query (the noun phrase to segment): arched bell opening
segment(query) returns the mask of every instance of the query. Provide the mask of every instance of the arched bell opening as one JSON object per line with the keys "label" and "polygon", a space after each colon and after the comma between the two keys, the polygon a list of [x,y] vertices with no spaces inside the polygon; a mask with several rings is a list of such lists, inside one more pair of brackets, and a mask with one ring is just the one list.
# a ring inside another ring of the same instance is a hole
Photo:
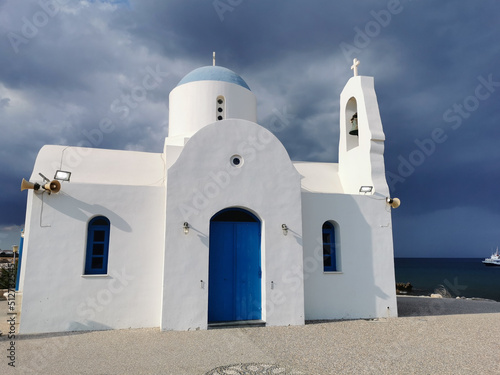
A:
{"label": "arched bell opening", "polygon": [[358,125],[358,117],[357,102],[355,98],[351,97],[348,101],[346,106],[345,113],[346,140],[347,151],[359,146]]}

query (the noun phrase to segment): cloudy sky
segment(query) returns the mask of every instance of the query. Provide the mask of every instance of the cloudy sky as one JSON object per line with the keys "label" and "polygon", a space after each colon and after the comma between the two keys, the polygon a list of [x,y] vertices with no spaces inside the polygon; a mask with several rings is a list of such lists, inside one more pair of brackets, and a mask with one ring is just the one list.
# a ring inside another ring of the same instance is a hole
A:
{"label": "cloudy sky", "polygon": [[[17,242],[25,219],[26,193],[18,191],[22,177],[29,179],[38,150],[45,144],[96,146],[102,148],[161,152],[168,129],[168,95],[180,79],[192,69],[212,63],[212,50],[217,52],[217,63],[241,74],[258,98],[259,123],[267,127],[276,111],[287,116],[289,126],[277,134],[293,160],[337,162],[338,142],[339,93],[352,74],[350,67],[355,56],[360,60],[359,74],[373,76],[386,137],[385,152],[387,175],[392,195],[401,198],[402,206],[393,212],[395,255],[401,257],[489,256],[490,250],[500,244],[500,22],[500,4],[497,0],[470,2],[418,0],[360,1],[233,0],[111,1],[46,0],[36,1],[0,0],[0,214],[0,249],[9,249]],[[115,131],[93,139],[92,132],[102,120],[111,121]],[[158,87],[142,91],[143,79],[154,70]]]}

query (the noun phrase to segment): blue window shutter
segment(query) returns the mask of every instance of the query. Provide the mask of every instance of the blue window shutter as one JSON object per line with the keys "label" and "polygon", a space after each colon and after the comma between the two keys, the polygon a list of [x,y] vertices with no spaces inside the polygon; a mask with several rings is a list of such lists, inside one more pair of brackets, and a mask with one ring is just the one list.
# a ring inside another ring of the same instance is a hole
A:
{"label": "blue window shutter", "polygon": [[109,249],[109,243],[110,223],[108,219],[102,216],[92,218],[88,225],[87,244],[86,251],[85,270],[85,274],[107,274],[107,270]]}
{"label": "blue window shutter", "polygon": [[322,230],[323,254],[324,272],[328,272],[337,271],[336,257],[335,238],[335,229],[333,224],[329,222],[325,222],[323,225]]}

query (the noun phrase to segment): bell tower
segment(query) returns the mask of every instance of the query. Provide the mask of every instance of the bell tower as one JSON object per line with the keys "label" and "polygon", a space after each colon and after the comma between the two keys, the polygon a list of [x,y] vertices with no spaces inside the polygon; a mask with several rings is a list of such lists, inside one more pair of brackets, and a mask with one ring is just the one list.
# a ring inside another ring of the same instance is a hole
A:
{"label": "bell tower", "polygon": [[[358,76],[358,69],[359,61],[354,59],[352,68],[355,75],[349,79],[340,96],[340,131],[339,154],[339,174],[345,194],[373,194],[377,192],[388,196],[389,192],[385,176],[385,167],[383,158],[385,135],[383,131],[376,94],[374,88],[374,77]],[[361,186],[373,188],[369,191],[361,191]]]}

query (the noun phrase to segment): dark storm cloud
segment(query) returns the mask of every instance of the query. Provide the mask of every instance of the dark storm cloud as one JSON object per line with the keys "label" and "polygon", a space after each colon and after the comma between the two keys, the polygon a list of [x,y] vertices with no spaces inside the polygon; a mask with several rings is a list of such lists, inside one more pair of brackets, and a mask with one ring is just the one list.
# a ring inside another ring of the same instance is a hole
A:
{"label": "dark storm cloud", "polygon": [[[25,194],[18,192],[20,179],[29,177],[37,152],[44,144],[89,145],[94,147],[161,152],[168,125],[168,94],[182,77],[196,67],[211,64],[212,51],[217,51],[217,63],[240,73],[257,96],[259,122],[274,132],[286,147],[292,159],[337,162],[339,94],[351,74],[352,57],[361,59],[360,74],[374,77],[386,139],[385,166],[397,179],[391,183],[393,194],[402,198],[403,204],[394,214],[395,254],[411,256],[413,242],[446,253],[456,245],[455,230],[465,230],[468,212],[474,219],[470,231],[480,247],[488,246],[498,234],[491,228],[500,224],[496,209],[500,202],[496,195],[500,157],[497,142],[500,135],[498,103],[500,99],[499,43],[500,27],[491,17],[500,10],[498,2],[491,0],[478,3],[414,1],[339,2],[190,0],[118,2],[53,1],[52,13],[36,1],[0,2],[0,67],[0,174],[2,183],[0,226],[14,228],[24,222]],[[143,92],[142,82],[149,68],[163,73],[157,88]],[[99,124],[104,120],[113,122],[113,132],[98,134]],[[13,33],[25,39],[18,44],[12,44]],[[29,23],[35,24],[29,36]]]}
{"label": "dark storm cloud", "polygon": [[[169,53],[205,60],[210,52],[215,49],[234,63],[244,65],[254,65],[261,61],[273,61],[276,56],[282,56],[298,50],[313,51],[315,55],[328,53],[326,47],[331,50],[335,35],[342,25],[334,26],[341,18],[336,16],[343,11],[329,2],[318,2],[313,6],[303,2],[276,1],[272,2],[242,2],[230,10],[217,13],[215,1],[183,1],[177,0],[160,5],[149,2],[139,4],[135,7],[139,18],[148,22],[136,23],[131,32],[151,43],[155,43]],[[270,38],[274,43],[267,43]]]}

